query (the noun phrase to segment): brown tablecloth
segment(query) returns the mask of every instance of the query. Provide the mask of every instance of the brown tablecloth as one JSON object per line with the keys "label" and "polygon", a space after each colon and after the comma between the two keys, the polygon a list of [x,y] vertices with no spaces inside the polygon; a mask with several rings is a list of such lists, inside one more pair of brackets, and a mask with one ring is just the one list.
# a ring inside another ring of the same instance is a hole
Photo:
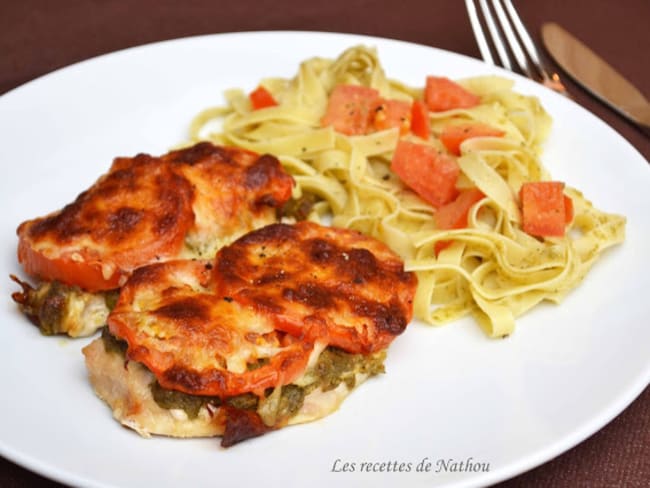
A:
{"label": "brown tablecloth", "polygon": [[[456,0],[329,0],[312,2],[308,0],[185,0],[147,0],[128,2],[117,0],[63,0],[55,2],[44,0],[7,1],[0,4],[0,94],[48,72],[75,62],[123,48],[156,41],[200,34],[261,30],[306,30],[357,33],[407,40],[479,58],[479,54],[465,11],[464,1]],[[650,388],[611,423],[584,442],[550,462],[500,485],[504,487],[525,486],[541,487],[608,486],[645,487],[650,483]],[[523,19],[539,43],[539,26],[546,21],[557,21],[605,58],[650,97],[650,29],[650,2],[646,0],[521,0],[515,2]],[[650,161],[650,138],[590,96],[568,79],[566,85],[576,101],[602,119],[626,138],[646,159]],[[52,487],[60,485],[25,470],[0,457],[0,486],[6,488],[27,486]],[[613,168],[620,162],[612,161]]]}

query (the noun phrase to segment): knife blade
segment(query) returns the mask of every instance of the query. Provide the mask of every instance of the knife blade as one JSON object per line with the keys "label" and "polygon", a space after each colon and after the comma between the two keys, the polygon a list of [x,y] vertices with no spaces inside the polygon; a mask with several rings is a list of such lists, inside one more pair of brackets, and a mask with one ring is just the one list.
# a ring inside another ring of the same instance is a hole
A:
{"label": "knife blade", "polygon": [[557,24],[552,22],[543,24],[541,31],[544,44],[547,50],[567,74],[596,97],[622,115],[646,130],[650,129],[650,103],[640,91],[605,61],[579,40]]}

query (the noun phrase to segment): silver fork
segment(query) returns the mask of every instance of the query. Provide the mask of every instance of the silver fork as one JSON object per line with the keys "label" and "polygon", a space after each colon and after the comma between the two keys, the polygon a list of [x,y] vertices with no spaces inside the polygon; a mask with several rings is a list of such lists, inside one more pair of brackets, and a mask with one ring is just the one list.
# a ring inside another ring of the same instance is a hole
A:
{"label": "silver fork", "polygon": [[[509,52],[510,51],[519,69],[528,77],[541,83],[551,89],[568,97],[568,93],[556,72],[549,70],[542,60],[540,54],[514,6],[510,0],[490,0],[491,8],[486,0],[478,0],[481,13],[501,65],[508,70],[515,71]],[[472,29],[484,61],[490,64],[497,66],[484,31],[475,2],[475,0],[465,0],[466,6]]]}

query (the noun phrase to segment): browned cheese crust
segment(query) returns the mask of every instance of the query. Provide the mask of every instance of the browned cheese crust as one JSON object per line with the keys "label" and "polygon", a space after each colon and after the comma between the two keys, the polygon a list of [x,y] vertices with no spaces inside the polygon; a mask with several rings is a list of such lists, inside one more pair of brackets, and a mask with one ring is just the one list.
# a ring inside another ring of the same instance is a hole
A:
{"label": "browned cheese crust", "polygon": [[402,260],[384,244],[379,241],[352,230],[322,226],[308,222],[301,222],[295,225],[274,224],[250,233],[220,251],[217,257],[215,269],[217,293],[276,316],[276,327],[301,338],[326,337],[328,343],[350,352],[368,353],[386,348],[391,341],[403,331],[412,318],[412,303],[417,283],[415,274],[404,271]]}
{"label": "browned cheese crust", "polygon": [[298,339],[276,329],[273,316],[239,304],[215,293],[211,262],[182,260],[151,265],[138,269],[123,288],[117,304],[107,319],[111,333],[128,343],[127,358],[141,362],[156,375],[162,386],[192,394],[225,396],[254,391],[259,393],[267,388],[289,383],[303,371],[314,346],[313,342]]}
{"label": "browned cheese crust", "polygon": [[23,222],[18,228],[19,243],[18,258],[28,274],[46,280],[56,280],[91,291],[117,288],[135,267],[181,256],[184,251],[197,256],[212,257],[220,245],[275,220],[275,208],[280,206],[290,197],[293,181],[274,156],[257,154],[245,150],[215,146],[209,143],[200,143],[191,147],[174,151],[160,157],[140,154],[132,158],[116,158],[108,173],[61,210],[47,216]]}

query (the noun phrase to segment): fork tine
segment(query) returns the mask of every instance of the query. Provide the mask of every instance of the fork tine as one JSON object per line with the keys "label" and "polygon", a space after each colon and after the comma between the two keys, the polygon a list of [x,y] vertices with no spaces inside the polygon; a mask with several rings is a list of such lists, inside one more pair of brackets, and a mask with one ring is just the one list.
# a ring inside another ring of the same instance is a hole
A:
{"label": "fork tine", "polygon": [[530,78],[534,78],[534,74],[530,67],[528,60],[520,45],[519,41],[510,24],[510,22],[499,0],[493,0],[493,5],[502,29],[508,41],[509,46],[511,49],[519,68]]}
{"label": "fork tine", "polygon": [[482,57],[485,62],[492,65],[495,65],[495,63],[486,38],[479,20],[476,8],[473,0],[465,0],[466,7],[472,29]]}
{"label": "fork tine", "polygon": [[[491,10],[486,0],[478,0],[484,23],[488,29],[489,36],[503,67],[514,72],[507,47],[509,47],[522,72],[533,80],[540,81],[535,69],[541,77],[541,83],[551,89],[570,98],[570,96],[561,81],[559,75],[555,72],[550,73],[542,61],[540,54],[515,8],[511,0],[490,0],[492,7],[498,19],[499,27],[495,21]],[[475,0],[465,0],[466,7],[471,26],[482,56],[485,62],[496,65],[476,7]],[[513,31],[512,24],[517,32]],[[532,70],[530,60],[534,69]]]}
{"label": "fork tine", "polygon": [[550,77],[547,70],[542,62],[541,57],[527,29],[521,19],[511,0],[504,0],[504,4],[509,15],[513,23],[518,35],[521,40],[528,55],[533,62],[533,64],[543,79],[549,79]]}
{"label": "fork tine", "polygon": [[512,65],[507,50],[505,41],[495,22],[486,0],[479,0],[479,2],[483,15],[499,58],[503,67],[509,70],[512,70]]}

